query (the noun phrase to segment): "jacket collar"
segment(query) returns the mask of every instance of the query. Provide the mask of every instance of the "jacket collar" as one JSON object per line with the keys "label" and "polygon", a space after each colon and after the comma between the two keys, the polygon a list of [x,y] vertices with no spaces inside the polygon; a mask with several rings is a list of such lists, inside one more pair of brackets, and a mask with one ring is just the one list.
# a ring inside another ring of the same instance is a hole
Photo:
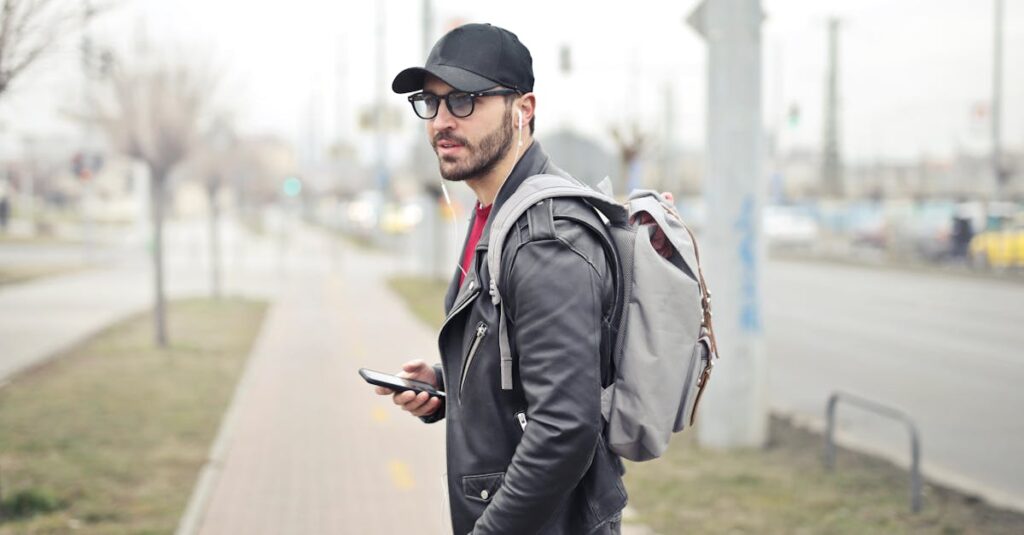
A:
{"label": "jacket collar", "polygon": [[[550,158],[535,138],[531,144],[517,162],[509,176],[500,187],[492,207],[490,215],[475,249],[477,252],[487,250],[488,245],[491,221],[502,205],[528,177],[539,174],[546,173],[568,176],[565,172],[550,162]],[[445,298],[445,311],[449,311],[458,300],[462,290],[466,285],[459,286],[460,271],[457,266],[451,279]],[[474,210],[468,226],[463,246],[459,251],[464,251],[476,216]],[[477,279],[476,262],[472,262],[466,279]]]}
{"label": "jacket collar", "polygon": [[488,249],[488,245],[491,222],[502,206],[512,195],[525,180],[531,176],[544,173],[568,176],[566,173],[552,163],[538,141],[534,139],[526,151],[515,165],[510,175],[500,187],[494,202],[487,222],[483,230],[475,250],[480,251]]}

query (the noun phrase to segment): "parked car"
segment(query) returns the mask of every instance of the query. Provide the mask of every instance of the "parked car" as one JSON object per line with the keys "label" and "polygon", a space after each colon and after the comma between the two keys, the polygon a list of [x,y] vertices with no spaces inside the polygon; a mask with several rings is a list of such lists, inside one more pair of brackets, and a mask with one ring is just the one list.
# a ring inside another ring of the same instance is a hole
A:
{"label": "parked car", "polygon": [[970,252],[972,263],[976,265],[998,268],[1024,267],[1024,217],[1018,216],[1015,220],[1003,222],[1001,227],[981,232],[974,237],[970,244]]}

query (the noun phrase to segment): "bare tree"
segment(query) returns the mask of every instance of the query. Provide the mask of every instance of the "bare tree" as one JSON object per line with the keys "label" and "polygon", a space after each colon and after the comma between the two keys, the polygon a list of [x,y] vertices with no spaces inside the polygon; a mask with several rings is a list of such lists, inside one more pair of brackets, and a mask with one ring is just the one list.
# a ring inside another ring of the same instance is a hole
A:
{"label": "bare tree", "polygon": [[639,171],[636,167],[639,159],[647,144],[647,138],[641,131],[638,125],[634,121],[630,128],[614,126],[610,128],[610,132],[619,152],[621,177],[618,191],[628,194],[635,180],[639,180],[639,176],[633,176]]}
{"label": "bare tree", "polygon": [[177,166],[193,154],[200,142],[206,119],[211,115],[213,89],[216,84],[209,70],[179,57],[157,57],[150,55],[134,63],[114,62],[109,78],[111,92],[108,98],[94,101],[96,117],[110,138],[112,144],[127,155],[141,160],[149,168],[153,233],[154,305],[155,336],[157,345],[165,346],[167,342],[163,258],[163,224],[168,178]]}
{"label": "bare tree", "polygon": [[214,120],[205,137],[205,148],[203,152],[200,173],[207,196],[210,257],[210,289],[212,298],[218,299],[222,296],[221,227],[221,215],[219,203],[220,194],[224,187],[228,176],[236,172],[239,167],[238,159],[241,153],[237,149],[237,138],[228,121],[224,116]]}
{"label": "bare tree", "polygon": [[66,0],[0,0],[0,97],[9,88],[13,80],[26,71],[57,44],[58,40],[80,29],[99,13],[108,9],[109,5],[95,7],[89,2],[73,2]]}

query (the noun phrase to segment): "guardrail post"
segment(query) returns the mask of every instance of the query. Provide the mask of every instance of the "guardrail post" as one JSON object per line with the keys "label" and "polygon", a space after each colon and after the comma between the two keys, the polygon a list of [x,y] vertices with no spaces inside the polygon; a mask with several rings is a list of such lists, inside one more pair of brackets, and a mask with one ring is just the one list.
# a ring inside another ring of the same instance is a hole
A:
{"label": "guardrail post", "polygon": [[829,396],[826,408],[826,422],[824,463],[826,470],[833,471],[836,465],[835,424],[835,417],[837,406],[840,400],[880,416],[886,417],[901,422],[906,426],[910,439],[911,460],[910,475],[911,511],[915,513],[921,511],[923,484],[920,468],[921,446],[917,428],[913,421],[903,412],[867,399],[841,392],[835,392]]}

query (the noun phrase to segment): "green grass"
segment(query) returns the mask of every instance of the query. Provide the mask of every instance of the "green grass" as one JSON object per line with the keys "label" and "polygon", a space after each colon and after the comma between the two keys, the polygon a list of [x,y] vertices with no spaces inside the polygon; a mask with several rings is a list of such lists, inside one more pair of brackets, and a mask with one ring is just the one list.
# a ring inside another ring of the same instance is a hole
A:
{"label": "green grass", "polygon": [[[993,508],[974,498],[933,485],[925,485],[924,510],[917,515],[909,513],[909,477],[906,471],[889,463],[864,455],[840,449],[835,473],[826,472],[821,463],[822,436],[797,428],[782,419],[772,418],[769,447],[761,450],[713,451],[697,448],[692,431],[677,435],[664,458],[644,463],[628,463],[626,481],[632,507],[638,512],[635,521],[648,526],[661,535],[684,533],[732,534],[737,533],[776,534],[866,534],[933,533],[949,535],[983,533],[1024,533],[1024,515]],[[424,322],[435,327],[440,325],[445,282],[403,277],[389,280],[390,286]]]}
{"label": "green grass", "polygon": [[122,534],[171,533],[175,529],[262,321],[265,304],[239,300],[212,301],[194,300],[172,303],[169,309],[170,348],[154,349],[150,315],[144,314],[112,327],[44,364],[16,377],[0,391],[0,471],[5,515],[0,534],[40,534],[61,533]]}
{"label": "green grass", "polygon": [[400,276],[388,278],[388,284],[392,291],[401,296],[412,311],[420,320],[438,330],[444,319],[444,312],[443,299],[449,282],[436,279],[418,277]]}
{"label": "green grass", "polygon": [[654,462],[628,463],[626,480],[631,502],[638,512],[638,520],[663,535],[678,533],[748,533],[771,534],[808,533],[814,534],[915,533],[963,534],[976,533],[1021,533],[1024,528],[1024,515],[992,508],[974,498],[926,483],[923,510],[918,514],[909,513],[909,475],[905,470],[873,457],[844,450],[839,451],[836,472],[827,472],[822,465],[822,436],[795,427],[783,419],[772,418],[769,445],[765,449],[738,451],[710,451],[696,447],[693,433],[677,435],[665,456]]}

